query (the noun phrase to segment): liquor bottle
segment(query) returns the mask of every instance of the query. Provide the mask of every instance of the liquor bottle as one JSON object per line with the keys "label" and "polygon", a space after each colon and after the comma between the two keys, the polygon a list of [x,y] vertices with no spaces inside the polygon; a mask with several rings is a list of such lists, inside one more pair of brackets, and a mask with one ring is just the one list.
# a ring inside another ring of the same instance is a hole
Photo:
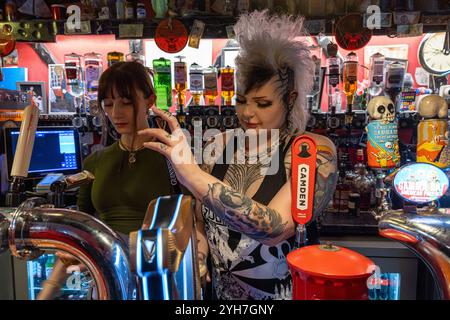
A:
{"label": "liquor bottle", "polygon": [[215,67],[211,66],[209,68],[205,69],[203,73],[204,77],[204,96],[206,104],[212,106],[216,104],[216,99],[218,95],[217,76],[217,72]]}
{"label": "liquor bottle", "polygon": [[182,128],[186,127],[185,119],[186,115],[184,111],[185,101],[185,93],[187,86],[187,68],[186,63],[182,60],[186,57],[182,56],[175,56],[180,60],[174,63],[175,87],[177,94],[177,100],[178,104],[177,113],[177,118],[179,123]]}
{"label": "liquor bottle", "polygon": [[360,195],[360,208],[362,211],[366,211],[370,210],[371,205],[374,201],[375,197],[375,187],[376,183],[375,178],[372,174],[368,172],[365,162],[364,149],[357,149],[357,158],[354,171],[355,176],[352,182],[352,192],[359,193]]}
{"label": "liquor bottle", "polygon": [[203,91],[203,68],[199,65],[195,63],[194,63],[192,64],[191,64],[189,73],[190,79],[190,92],[193,98],[192,103],[197,106],[200,105],[201,95],[202,97]]}
{"label": "liquor bottle", "polygon": [[133,3],[128,1],[125,1],[125,19],[134,19],[135,15],[135,11],[133,5]]}
{"label": "liquor bottle", "polygon": [[357,88],[358,72],[358,58],[355,52],[350,52],[346,57],[344,63],[343,79],[344,81],[344,92],[347,98],[346,121],[345,120],[346,125],[351,124],[352,120],[353,113],[352,111],[353,97],[356,92]]}
{"label": "liquor bottle", "polygon": [[87,53],[84,55],[85,71],[85,78],[87,90],[87,93],[90,99],[96,100],[100,75],[103,71],[102,62],[102,55],[97,53],[93,52],[91,53]]}
{"label": "liquor bottle", "polygon": [[333,205],[335,210],[339,213],[348,213],[348,200],[351,189],[351,185],[349,184],[346,169],[347,168],[348,156],[344,154],[341,154],[339,165],[339,177],[335,192],[333,198]]}
{"label": "liquor bottle", "polygon": [[370,57],[370,64],[369,79],[370,83],[369,88],[369,94],[373,97],[382,94],[384,85],[384,67],[385,57],[381,53],[376,53]]}
{"label": "liquor bottle", "polygon": [[108,0],[102,0],[100,6],[100,8],[98,12],[98,16],[99,20],[107,20],[111,18],[111,14],[108,2]]}
{"label": "liquor bottle", "polygon": [[168,10],[168,1],[166,0],[152,0],[151,2],[152,8],[155,13],[155,18],[156,18],[160,19],[165,17]]}
{"label": "liquor bottle", "polygon": [[115,6],[116,8],[116,18],[120,20],[126,19],[125,18],[125,1],[123,0],[116,0]]}
{"label": "liquor bottle", "polygon": [[221,94],[224,99],[225,105],[230,106],[232,103],[232,99],[234,95],[235,91],[234,80],[234,69],[229,66],[224,67],[226,68],[221,68]]}
{"label": "liquor bottle", "polygon": [[405,67],[402,63],[398,62],[394,62],[387,65],[386,78],[386,83],[385,85],[386,91],[389,95],[391,99],[394,103],[394,105],[397,105],[398,96],[401,91],[403,84],[405,72]]}
{"label": "liquor bottle", "polygon": [[5,3],[4,8],[4,16],[5,20],[9,22],[16,21],[17,9],[16,1],[11,0],[7,0]]}
{"label": "liquor bottle", "polygon": [[73,98],[74,103],[77,114],[82,111],[83,97],[85,90],[83,78],[83,72],[81,62],[81,56],[75,53],[74,53],[64,55],[64,60],[66,79],[66,92],[70,94]]}
{"label": "liquor bottle", "polygon": [[340,79],[340,71],[341,59],[337,57],[337,53],[338,49],[336,44],[332,43],[327,45],[327,50],[329,57],[327,62],[328,68],[328,94],[329,110],[333,116],[337,112],[341,112],[341,102]]}
{"label": "liquor bottle", "polygon": [[124,54],[120,52],[113,51],[108,53],[107,56],[108,67],[109,67],[113,64],[117,62],[125,61],[124,60]]}
{"label": "liquor bottle", "polygon": [[157,98],[156,102],[156,106],[161,109],[166,111],[172,106],[171,67],[171,61],[167,59],[162,58],[153,60],[153,68],[155,72],[154,78],[155,90]]}

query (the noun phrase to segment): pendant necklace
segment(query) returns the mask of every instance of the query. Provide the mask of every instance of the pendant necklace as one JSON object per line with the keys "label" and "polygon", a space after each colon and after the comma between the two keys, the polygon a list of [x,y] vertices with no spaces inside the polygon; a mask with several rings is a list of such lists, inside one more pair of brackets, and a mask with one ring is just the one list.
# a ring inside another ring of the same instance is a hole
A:
{"label": "pendant necklace", "polygon": [[124,145],[121,140],[119,140],[119,144],[120,148],[124,151],[128,151],[128,162],[130,165],[135,163],[136,161],[136,152],[141,150],[145,147],[143,146],[141,146],[134,150],[131,150]]}

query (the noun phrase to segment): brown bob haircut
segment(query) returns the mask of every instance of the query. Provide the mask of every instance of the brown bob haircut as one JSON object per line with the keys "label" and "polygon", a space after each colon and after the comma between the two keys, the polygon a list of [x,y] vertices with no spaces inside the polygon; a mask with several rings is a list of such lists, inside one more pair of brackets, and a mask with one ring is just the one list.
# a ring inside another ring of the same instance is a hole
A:
{"label": "brown bob haircut", "polygon": [[103,110],[102,102],[105,98],[110,97],[114,99],[114,87],[120,97],[128,99],[132,102],[134,113],[133,125],[136,129],[136,117],[138,108],[136,96],[138,90],[142,91],[144,98],[149,98],[154,92],[152,81],[153,74],[151,70],[140,63],[132,61],[134,62],[117,62],[104,71],[99,79],[98,96],[98,105],[101,110]]}

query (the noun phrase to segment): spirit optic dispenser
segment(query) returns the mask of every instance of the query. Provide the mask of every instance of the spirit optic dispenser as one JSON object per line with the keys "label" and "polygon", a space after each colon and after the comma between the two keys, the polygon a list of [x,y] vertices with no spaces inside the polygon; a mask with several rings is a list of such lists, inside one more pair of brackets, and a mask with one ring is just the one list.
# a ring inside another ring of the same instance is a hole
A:
{"label": "spirit optic dispenser", "polygon": [[177,91],[178,105],[179,107],[185,105],[185,93],[187,85],[187,68],[186,63],[182,60],[186,57],[182,56],[177,56],[178,61],[174,63],[175,86],[176,93]]}
{"label": "spirit optic dispenser", "polygon": [[203,68],[199,65],[196,63],[192,63],[194,64],[191,64],[189,73],[190,79],[190,92],[192,96],[193,101],[194,102],[190,103],[196,106],[200,105],[201,99],[201,97],[203,93]]}
{"label": "spirit optic dispenser", "polygon": [[358,80],[358,58],[355,52],[351,52],[346,56],[344,64],[343,78],[344,82],[344,92],[346,96],[347,100],[346,119],[345,121],[347,126],[352,123],[353,114],[352,110],[353,98],[357,90]]}
{"label": "spirit optic dispenser", "polygon": [[215,105],[218,94],[217,76],[217,72],[215,67],[212,66],[203,71],[204,79],[204,92],[205,102],[206,104],[211,106]]}
{"label": "spirit optic dispenser", "polygon": [[86,86],[87,90],[87,94],[91,100],[97,100],[97,94],[99,82],[99,78],[103,71],[102,58],[101,54],[93,52],[91,53],[87,53],[84,55],[85,75]]}
{"label": "spirit optic dispenser", "polygon": [[161,109],[167,111],[172,105],[172,94],[171,71],[171,60],[163,58],[153,60],[153,68],[155,72],[154,78],[155,90],[157,98],[156,102],[156,106]]}
{"label": "spirit optic dispenser", "polygon": [[232,99],[234,95],[235,91],[234,80],[234,69],[229,66],[224,67],[226,68],[221,68],[220,72],[221,74],[221,94],[224,99],[225,105],[230,106],[232,103]]}
{"label": "spirit optic dispenser", "polygon": [[383,93],[384,85],[384,67],[385,57],[381,54],[377,52],[370,57],[370,63],[369,80],[370,84],[369,89],[369,94],[373,97],[381,95]]}
{"label": "spirit optic dispenser", "polygon": [[337,112],[341,112],[341,102],[340,79],[340,70],[341,60],[337,56],[338,48],[336,44],[330,43],[327,47],[327,51],[329,55],[328,62],[328,92],[329,110],[333,116]]}

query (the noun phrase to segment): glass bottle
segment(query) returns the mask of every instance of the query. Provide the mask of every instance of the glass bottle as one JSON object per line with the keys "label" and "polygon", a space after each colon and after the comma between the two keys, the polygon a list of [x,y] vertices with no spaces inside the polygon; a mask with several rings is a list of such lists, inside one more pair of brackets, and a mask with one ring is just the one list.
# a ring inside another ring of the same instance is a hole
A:
{"label": "glass bottle", "polygon": [[189,73],[190,79],[190,92],[193,98],[193,104],[197,106],[200,105],[201,95],[202,97],[203,91],[203,68],[199,65],[195,63],[194,63],[192,64],[191,64]]}
{"label": "glass bottle", "polygon": [[327,63],[328,67],[328,93],[329,111],[333,114],[341,111],[341,102],[340,79],[340,71],[341,59],[337,57],[337,44],[330,43],[327,48],[329,56]]}
{"label": "glass bottle", "polygon": [[135,15],[133,4],[133,3],[129,1],[125,1],[125,19],[134,19]]}
{"label": "glass bottle", "polygon": [[125,18],[125,1],[123,0],[116,0],[115,6],[116,8],[116,18],[120,20],[126,19]]}
{"label": "glass bottle", "polygon": [[360,194],[360,209],[363,211],[369,211],[374,200],[375,194],[374,195],[376,181],[374,176],[368,172],[365,162],[364,149],[357,149],[357,160],[354,171],[355,175],[352,185],[352,191]]}
{"label": "glass bottle", "polygon": [[5,20],[9,22],[16,21],[17,10],[17,6],[15,1],[11,0],[7,0],[5,3],[4,8],[4,16]]}
{"label": "glass bottle", "polygon": [[182,60],[186,57],[182,56],[176,56],[176,58],[180,60],[174,63],[175,90],[177,91],[178,103],[179,106],[184,106],[185,104],[185,93],[187,85],[187,68],[186,63]]}
{"label": "glass bottle", "polygon": [[333,205],[335,210],[339,213],[348,213],[348,201],[349,195],[351,191],[351,186],[348,181],[346,169],[348,160],[348,157],[344,154],[342,154],[339,164],[339,177],[335,192],[333,198]]}
{"label": "glass bottle", "polygon": [[232,103],[232,97],[233,99],[235,93],[234,78],[234,68],[233,68],[229,66],[224,67],[226,68],[221,68],[221,95],[224,99],[225,105],[230,106]]}
{"label": "glass bottle", "polygon": [[398,62],[394,62],[387,65],[386,78],[386,83],[385,87],[392,101],[396,104],[397,100],[398,95],[401,91],[403,84],[405,72],[405,67],[402,63]]}
{"label": "glass bottle", "polygon": [[168,1],[166,0],[152,0],[151,3],[153,10],[155,13],[155,18],[156,18],[160,19],[165,17],[168,10]]}
{"label": "glass bottle", "polygon": [[102,2],[100,5],[100,9],[98,13],[98,18],[101,20],[107,20],[111,18],[111,14],[108,2],[108,0],[102,0]]}
{"label": "glass bottle", "polygon": [[123,53],[114,51],[115,52],[109,52],[107,55],[108,67],[109,67],[113,64],[117,62],[125,61],[124,60],[124,55]]}
{"label": "glass bottle", "polygon": [[350,113],[352,112],[353,97],[357,90],[358,70],[358,58],[355,52],[350,52],[346,57],[344,63],[343,79],[344,81],[344,92],[347,98],[347,112]]}
{"label": "glass bottle", "polygon": [[172,90],[171,83],[172,85],[171,74],[171,60],[163,58],[153,60],[153,68],[155,72],[154,79],[155,90],[157,98],[156,102],[156,106],[161,109],[167,111],[172,105]]}
{"label": "glass bottle", "polygon": [[98,53],[93,52],[91,53],[87,53],[84,55],[85,75],[86,87],[88,96],[92,100],[96,100],[100,75],[103,71],[102,60],[102,56]]}
{"label": "glass bottle", "polygon": [[206,104],[211,106],[216,104],[216,99],[218,95],[217,74],[216,68],[212,66],[208,67],[210,68],[205,69],[203,73],[204,77],[204,96]]}
{"label": "glass bottle", "polygon": [[370,64],[369,79],[370,83],[369,88],[369,93],[372,97],[381,95],[383,93],[384,81],[384,68],[385,56],[377,52],[370,57]]}
{"label": "glass bottle", "polygon": [[77,100],[84,95],[85,91],[83,77],[83,72],[81,62],[81,56],[75,53],[74,53],[64,55],[64,59],[66,82],[66,91],[73,97],[75,109],[79,112],[81,108],[81,103]]}

